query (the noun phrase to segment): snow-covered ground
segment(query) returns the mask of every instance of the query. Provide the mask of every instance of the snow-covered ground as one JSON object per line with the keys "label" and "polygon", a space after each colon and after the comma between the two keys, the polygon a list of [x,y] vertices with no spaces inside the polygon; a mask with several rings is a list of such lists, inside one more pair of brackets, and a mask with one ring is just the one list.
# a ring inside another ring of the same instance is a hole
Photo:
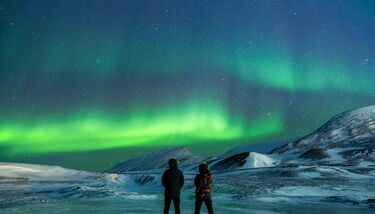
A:
{"label": "snow-covered ground", "polygon": [[[367,200],[374,198],[375,188],[372,184],[375,182],[375,169],[365,168],[311,167],[266,167],[243,169],[226,172],[218,172],[214,174],[214,190],[213,197],[216,213],[253,213],[257,214],[292,213],[359,213],[363,214],[375,212],[375,205]],[[20,164],[0,163],[0,213],[125,213],[161,213],[163,205],[162,188],[160,184],[160,172],[133,174],[101,174],[65,169],[60,167]],[[182,210],[186,213],[193,212],[194,202],[194,191],[192,182],[195,171],[186,171],[186,182],[182,198]],[[255,161],[263,156],[256,156]],[[360,170],[360,174],[355,171]],[[251,156],[247,157],[254,160]]]}

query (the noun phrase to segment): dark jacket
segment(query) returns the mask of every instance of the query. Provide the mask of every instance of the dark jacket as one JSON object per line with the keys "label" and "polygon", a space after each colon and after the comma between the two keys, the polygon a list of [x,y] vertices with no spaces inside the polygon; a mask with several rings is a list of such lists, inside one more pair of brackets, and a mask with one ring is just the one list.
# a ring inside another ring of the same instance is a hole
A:
{"label": "dark jacket", "polygon": [[164,194],[165,196],[174,197],[179,197],[180,195],[180,189],[183,187],[184,183],[184,177],[182,171],[176,168],[171,168],[173,169],[167,169],[164,173],[162,177],[162,184],[165,188]]}
{"label": "dark jacket", "polygon": [[196,192],[195,190],[196,196],[196,198],[199,199],[206,197],[210,198],[211,197],[212,187],[212,175],[208,172],[204,173],[201,173],[196,176],[194,180],[194,183],[196,187]]}

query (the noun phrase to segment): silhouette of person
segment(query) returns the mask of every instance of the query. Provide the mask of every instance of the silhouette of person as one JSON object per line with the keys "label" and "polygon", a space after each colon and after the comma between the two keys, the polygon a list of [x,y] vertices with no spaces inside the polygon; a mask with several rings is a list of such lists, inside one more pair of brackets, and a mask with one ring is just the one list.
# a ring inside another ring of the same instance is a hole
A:
{"label": "silhouette of person", "polygon": [[178,169],[178,160],[175,158],[171,158],[168,163],[169,167],[169,169],[165,170],[165,171],[162,177],[162,184],[165,188],[164,195],[165,196],[164,209],[163,214],[168,214],[169,213],[169,209],[172,201],[173,200],[175,210],[175,214],[179,214],[181,213],[180,208],[180,191],[184,184],[184,177],[182,171]]}
{"label": "silhouette of person", "polygon": [[209,214],[213,214],[214,212],[213,211],[211,195],[212,189],[212,176],[211,174],[207,163],[204,162],[199,165],[199,174],[195,177],[194,182],[194,183],[196,187],[195,195],[196,199],[195,204],[195,214],[199,214],[203,202],[204,202],[207,208]]}

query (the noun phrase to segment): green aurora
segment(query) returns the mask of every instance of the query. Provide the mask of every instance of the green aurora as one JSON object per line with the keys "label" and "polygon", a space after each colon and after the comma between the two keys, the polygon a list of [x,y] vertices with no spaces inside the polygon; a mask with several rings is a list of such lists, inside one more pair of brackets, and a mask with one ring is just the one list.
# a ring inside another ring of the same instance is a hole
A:
{"label": "green aurora", "polygon": [[0,161],[57,164],[68,167],[100,171],[126,159],[167,147],[186,146],[196,154],[206,156],[215,155],[242,144],[293,139],[308,134],[337,113],[375,103],[375,31],[375,4],[371,1],[292,1],[108,1],[91,0],[73,1],[15,1],[0,1]]}
{"label": "green aurora", "polygon": [[24,122],[8,121],[3,121],[0,125],[0,145],[9,148],[4,154],[15,155],[26,153],[32,155],[44,153],[61,152],[80,152],[121,147],[142,146],[177,146],[189,144],[196,142],[209,141],[222,142],[243,139],[255,139],[270,134],[280,132],[283,126],[283,121],[280,115],[275,114],[271,117],[252,121],[244,121],[239,118],[232,118],[223,110],[212,105],[210,106],[195,106],[188,108],[177,108],[169,109],[164,112],[137,112],[124,116],[117,115],[113,116],[102,115],[97,113],[85,114],[59,120],[52,118],[43,119],[32,124],[28,124]]}

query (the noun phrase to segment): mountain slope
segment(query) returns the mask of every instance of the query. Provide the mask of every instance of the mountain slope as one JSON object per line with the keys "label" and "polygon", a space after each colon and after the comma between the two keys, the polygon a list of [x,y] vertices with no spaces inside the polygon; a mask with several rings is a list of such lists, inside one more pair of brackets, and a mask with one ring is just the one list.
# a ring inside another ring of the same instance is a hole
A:
{"label": "mountain slope", "polygon": [[6,180],[10,181],[13,180],[36,181],[54,181],[58,182],[75,181],[84,181],[93,180],[97,178],[98,174],[89,172],[70,169],[63,168],[58,166],[53,166],[30,164],[10,163],[6,163],[0,162],[0,177],[2,181]]}
{"label": "mountain slope", "polygon": [[246,151],[242,151],[242,152],[235,154],[231,156],[223,155],[223,157],[219,157],[218,159],[211,162],[210,164],[213,171],[220,171],[235,170],[252,168],[267,167],[271,167],[276,165],[277,161],[266,155],[265,155],[258,153]]}
{"label": "mountain slope", "polygon": [[368,107],[362,108],[342,113],[335,116],[321,127],[311,134],[292,143],[286,144],[273,150],[271,153],[275,154],[296,153],[302,153],[312,149],[322,148],[327,149],[332,148],[367,147],[373,147],[375,142],[375,106],[370,106]]}
{"label": "mountain slope", "polygon": [[256,143],[244,144],[234,147],[226,152],[224,155],[230,155],[237,154],[241,152],[248,151],[264,154],[268,153],[275,148],[286,144],[287,143],[294,141],[298,139],[291,139],[293,140],[288,140],[272,141]]}
{"label": "mountain slope", "polygon": [[168,160],[173,157],[178,159],[181,167],[186,167],[192,164],[196,164],[203,160],[203,158],[194,155],[186,148],[180,147],[172,148],[168,149],[160,150],[151,154],[133,158],[126,161],[118,164],[111,169],[105,172],[116,173],[121,173],[129,171],[143,171],[148,170],[163,169],[167,167]]}
{"label": "mountain slope", "polygon": [[354,165],[363,164],[372,165],[375,161],[375,105],[341,113],[335,116],[321,127],[312,133],[294,142],[286,144],[271,151],[271,154],[275,154],[290,155],[294,154],[298,156],[300,163],[304,163],[326,165]]}

